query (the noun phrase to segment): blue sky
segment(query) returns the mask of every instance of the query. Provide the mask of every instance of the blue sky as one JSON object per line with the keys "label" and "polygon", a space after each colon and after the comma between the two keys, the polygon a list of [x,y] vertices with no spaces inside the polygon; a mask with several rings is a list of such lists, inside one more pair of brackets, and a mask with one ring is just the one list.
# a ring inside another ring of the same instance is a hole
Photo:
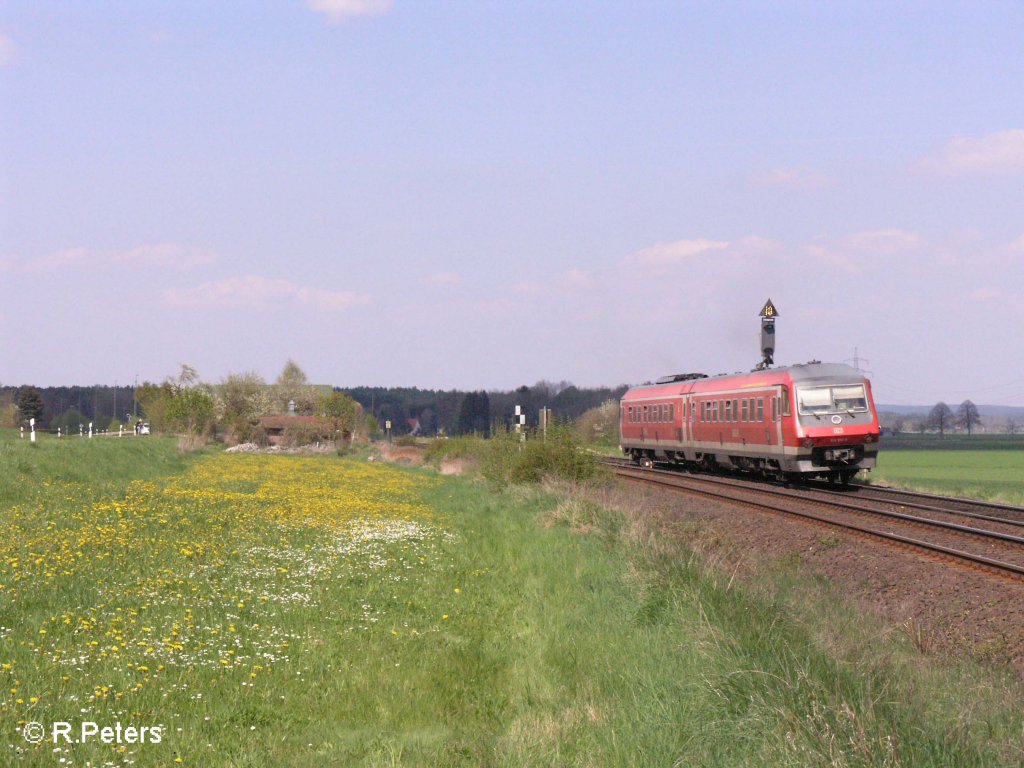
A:
{"label": "blue sky", "polygon": [[777,363],[850,360],[858,348],[883,402],[1024,403],[1020,334],[1024,315],[1024,62],[1019,50],[1024,8],[1020,3],[431,2],[427,0],[332,0],[0,4],[0,383],[50,385],[161,380],[187,361],[208,381],[251,369],[272,380],[291,357],[318,383],[507,389],[543,379],[614,385],[681,371],[745,370],[758,361],[758,310],[769,295],[779,308]]}

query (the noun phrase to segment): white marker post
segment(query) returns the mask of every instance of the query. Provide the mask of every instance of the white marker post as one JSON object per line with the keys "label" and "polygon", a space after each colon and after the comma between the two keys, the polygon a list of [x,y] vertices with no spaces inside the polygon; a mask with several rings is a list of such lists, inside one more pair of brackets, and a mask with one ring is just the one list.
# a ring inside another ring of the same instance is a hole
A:
{"label": "white marker post", "polygon": [[89,422],[89,438],[91,439],[93,436],[93,422]]}
{"label": "white marker post", "polygon": [[30,419],[30,427],[31,431],[30,436],[30,442],[36,442],[35,421],[34,417]]}

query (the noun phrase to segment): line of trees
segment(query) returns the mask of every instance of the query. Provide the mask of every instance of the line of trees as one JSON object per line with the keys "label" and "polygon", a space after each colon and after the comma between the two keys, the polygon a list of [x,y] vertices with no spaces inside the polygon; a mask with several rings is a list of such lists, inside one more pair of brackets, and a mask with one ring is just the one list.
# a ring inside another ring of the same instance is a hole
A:
{"label": "line of trees", "polygon": [[155,431],[218,435],[235,442],[259,437],[257,426],[261,416],[288,413],[288,403],[294,403],[298,415],[320,415],[353,424],[358,420],[361,428],[372,435],[389,420],[394,436],[415,432],[422,435],[488,433],[497,428],[512,426],[516,404],[527,415],[527,427],[537,427],[540,408],[551,408],[556,419],[570,422],[608,401],[618,401],[627,387],[579,388],[568,382],[542,381],[510,391],[475,391],[372,387],[338,388],[311,385],[302,369],[290,359],[275,382],[269,384],[256,372],[232,373],[216,384],[203,383],[195,369],[185,364],[177,374],[157,383],[146,381],[138,387],[0,387],[0,426],[15,427],[34,416],[39,428],[76,434],[80,426],[92,422],[98,430],[129,423],[133,415],[150,422]]}
{"label": "line of trees", "polygon": [[[913,417],[900,414],[885,414],[884,425],[896,432],[913,431],[925,432],[930,431],[937,432],[941,435],[954,430],[966,431],[969,436],[984,423],[977,406],[969,399],[962,402],[955,411],[947,404],[941,401],[934,405],[924,417]],[[1006,432],[1013,433],[1019,428],[1012,417],[1005,421],[1003,428]]]}
{"label": "line of trees", "polygon": [[586,412],[610,400],[618,401],[627,389],[625,385],[617,387],[579,388],[567,381],[557,382],[541,381],[531,386],[524,385],[509,391],[492,391],[428,390],[412,388],[357,387],[340,390],[353,397],[380,425],[391,420],[393,433],[408,433],[418,429],[419,434],[430,436],[441,434],[453,435],[474,433],[487,434],[495,429],[512,427],[516,404],[520,406],[527,417],[526,427],[537,428],[540,408],[550,408],[558,421],[575,421]]}

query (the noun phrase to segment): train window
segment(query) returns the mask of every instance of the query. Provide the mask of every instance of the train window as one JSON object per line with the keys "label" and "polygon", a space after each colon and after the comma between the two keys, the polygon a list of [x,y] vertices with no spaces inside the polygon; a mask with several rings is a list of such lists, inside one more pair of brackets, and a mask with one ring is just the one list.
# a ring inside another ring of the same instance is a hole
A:
{"label": "train window", "polygon": [[746,423],[749,419],[749,400],[745,398],[741,403],[741,421]]}
{"label": "train window", "polygon": [[675,421],[674,404],[670,403],[668,407],[668,421],[672,423]]}
{"label": "train window", "polygon": [[802,388],[798,389],[798,406],[800,414],[827,413],[832,410],[832,393],[830,387],[817,387],[815,388]]}
{"label": "train window", "polygon": [[763,398],[758,398],[756,403],[757,409],[757,416],[756,420],[759,422],[764,422],[764,402]]}
{"label": "train window", "polygon": [[781,388],[780,407],[782,416],[791,416],[791,405],[788,387],[784,386]]}
{"label": "train window", "polygon": [[725,403],[725,410],[724,421],[729,422],[733,421],[732,404],[728,399]]}
{"label": "train window", "polygon": [[832,389],[834,403],[836,410],[859,411],[863,411],[867,409],[867,404],[863,385],[854,385],[850,386],[837,386]]}
{"label": "train window", "polygon": [[668,422],[668,404],[661,404],[661,422]]}
{"label": "train window", "polygon": [[732,402],[732,407],[733,421],[739,421],[739,400],[735,398]]}

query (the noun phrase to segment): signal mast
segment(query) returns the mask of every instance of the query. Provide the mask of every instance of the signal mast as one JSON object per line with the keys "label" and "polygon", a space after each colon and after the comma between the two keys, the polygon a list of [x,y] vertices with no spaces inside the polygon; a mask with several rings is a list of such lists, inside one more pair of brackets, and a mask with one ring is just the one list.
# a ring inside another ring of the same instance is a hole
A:
{"label": "signal mast", "polygon": [[773,365],[775,348],[775,321],[778,316],[778,311],[769,297],[759,315],[761,319],[761,327],[760,342],[762,357],[762,361],[756,365],[755,370],[764,370]]}

